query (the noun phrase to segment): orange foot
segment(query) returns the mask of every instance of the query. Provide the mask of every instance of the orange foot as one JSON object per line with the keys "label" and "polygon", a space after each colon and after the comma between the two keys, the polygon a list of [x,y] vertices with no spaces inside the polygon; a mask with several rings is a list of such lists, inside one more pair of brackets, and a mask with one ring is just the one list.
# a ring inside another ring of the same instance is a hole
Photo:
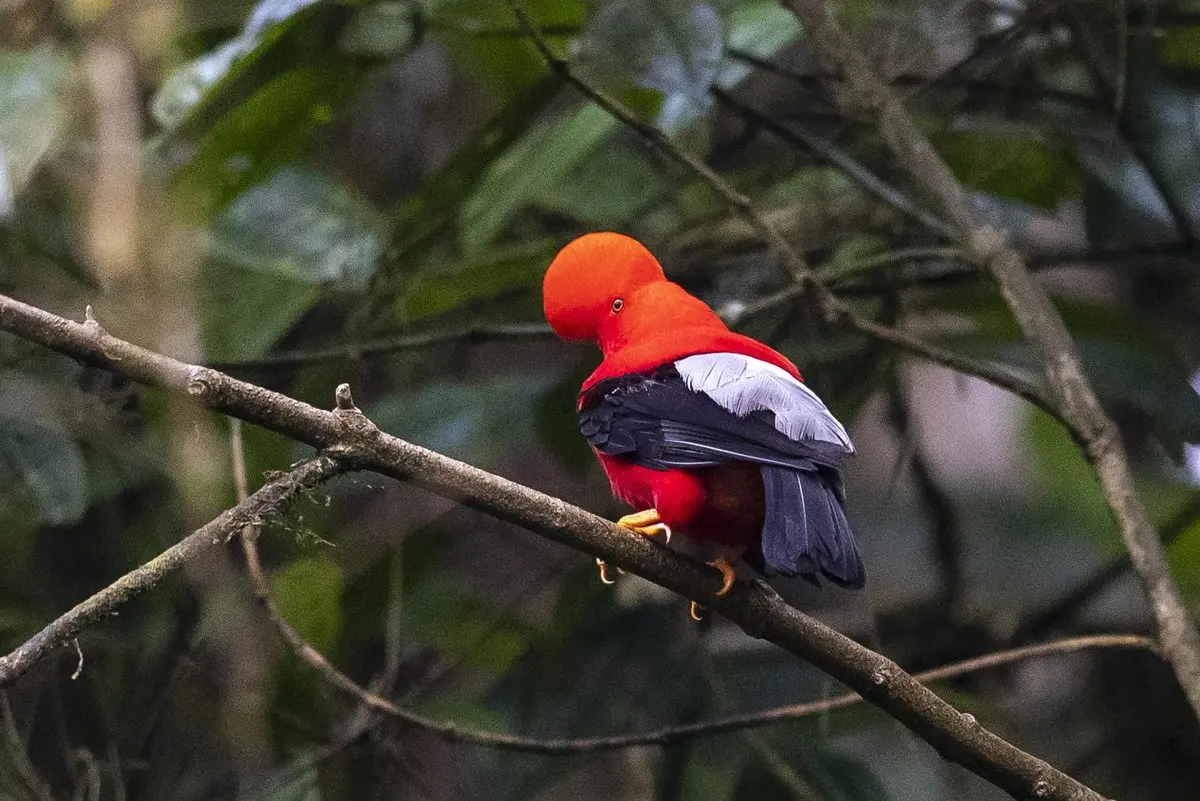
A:
{"label": "orange foot", "polygon": [[[639,535],[651,537],[661,534],[665,534],[665,541],[669,543],[671,536],[671,530],[669,526],[662,522],[656,509],[650,509],[624,516],[617,521],[617,525]],[[609,576],[607,564],[602,560],[597,558],[596,563],[598,567],[600,580],[603,584],[612,584],[616,581]]]}
{"label": "orange foot", "polygon": [[[730,591],[736,578],[736,572],[730,560],[724,557],[705,563],[721,571],[723,581],[721,588],[715,593],[715,597],[722,597]],[[701,611],[702,607],[696,602],[691,601],[689,613],[693,620],[700,622],[703,618]]]}
{"label": "orange foot", "polygon": [[617,521],[617,525],[644,536],[656,536],[663,533],[668,544],[671,537],[671,528],[662,521],[656,509],[648,509],[643,511],[624,516]]}

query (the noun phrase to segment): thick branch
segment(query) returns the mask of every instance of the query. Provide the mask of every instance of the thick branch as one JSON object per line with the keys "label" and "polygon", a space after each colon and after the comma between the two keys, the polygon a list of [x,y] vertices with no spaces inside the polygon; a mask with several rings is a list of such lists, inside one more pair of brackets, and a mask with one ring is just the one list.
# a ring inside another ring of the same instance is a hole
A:
{"label": "thick branch", "polygon": [[1022,256],[977,213],[971,198],[890,87],[879,78],[853,40],[835,19],[826,0],[784,0],[804,25],[810,41],[832,69],[845,77],[845,91],[838,97],[846,110],[866,114],[877,122],[881,135],[899,162],[939,205],[945,218],[952,223],[970,259],[993,276],[1026,337],[1044,357],[1047,380],[1059,413],[1081,444],[1097,473],[1107,501],[1117,519],[1127,549],[1148,597],[1164,651],[1195,713],[1200,716],[1200,634],[1169,571],[1165,553],[1145,507],[1137,493],[1132,472],[1117,427],[1102,408],[1082,364],[1078,349],[1059,313],[1029,271]]}
{"label": "thick branch", "polygon": [[321,456],[305,462],[271,481],[244,501],[229,509],[150,561],[120,578],[58,618],[6,656],[0,657],[0,686],[10,685],[37,662],[69,642],[83,630],[105,619],[118,607],[157,584],[199,552],[222,544],[249,524],[262,523],[298,494],[345,470],[345,466],[332,458]]}
{"label": "thick branch", "polygon": [[[0,295],[0,328],[80,360],[119,372],[133,380],[188,395],[199,405],[264,426],[345,460],[347,468],[365,468],[412,483],[630,571],[717,611],[752,635],[767,640],[819,667],[906,725],[942,754],[1021,799],[1101,800],[1097,793],[983,728],[974,717],[959,712],[887,659],[789,606],[766,583],[741,581],[723,598],[714,595],[721,582],[717,570],[645,540],[566,502],[383,433],[355,409],[347,386],[337,388],[337,409],[331,413],[209,369],[180,362],[112,337],[93,320],[79,324]],[[241,517],[238,527],[251,522]]]}

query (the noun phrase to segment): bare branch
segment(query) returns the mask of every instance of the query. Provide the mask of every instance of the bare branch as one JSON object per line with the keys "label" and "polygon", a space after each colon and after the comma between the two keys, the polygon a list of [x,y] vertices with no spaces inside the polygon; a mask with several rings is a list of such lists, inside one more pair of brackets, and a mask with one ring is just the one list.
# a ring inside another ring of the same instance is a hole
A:
{"label": "bare branch", "polygon": [[31,797],[37,801],[54,801],[54,795],[51,788],[41,776],[29,758],[26,746],[18,731],[7,692],[1,692],[0,697],[0,723],[3,729],[3,737],[15,771]]}
{"label": "bare branch", "polygon": [[262,370],[359,359],[367,356],[416,350],[446,344],[464,343],[471,344],[487,341],[505,341],[521,339],[552,338],[554,332],[544,323],[514,323],[506,324],[475,325],[467,327],[432,331],[403,335],[361,343],[320,349],[283,351],[263,358],[210,365],[220,370]]}
{"label": "bare branch", "polygon": [[[1162,201],[1180,239],[1196,245],[1198,233],[1183,199],[1177,196],[1166,173],[1151,150],[1145,134],[1138,130],[1135,116],[1123,99],[1125,74],[1121,68],[1112,80],[1105,74],[1089,42],[1085,19],[1067,5],[1058,10],[1060,17],[1071,31],[1072,41],[1107,108],[1112,113],[1118,133],[1130,153],[1139,164]],[[1126,38],[1122,36],[1120,40],[1123,46]]]}
{"label": "bare branch", "polygon": [[761,127],[785,142],[802,148],[831,164],[862,187],[866,191],[903,214],[910,217],[939,236],[948,238],[953,234],[951,229],[920,206],[916,201],[885,181],[847,153],[795,123],[786,124],[739,101],[723,89],[712,87],[711,94],[722,104],[726,106],[745,120]]}
{"label": "bare branch", "polygon": [[[1129,556],[1125,554],[1114,559],[1074,586],[1053,603],[1029,616],[1011,637],[1012,642],[1035,638],[1069,621],[1082,608],[1129,570],[1131,566]],[[1164,546],[1168,546],[1192,528],[1200,519],[1200,495],[1196,495],[1162,527],[1161,538]]]}
{"label": "bare branch", "polygon": [[1118,428],[1102,408],[1081,361],[1076,343],[1044,289],[1035,281],[1021,255],[977,213],[971,198],[890,87],[879,78],[855,43],[835,19],[827,0],[785,0],[804,26],[810,42],[831,69],[845,77],[845,87],[838,99],[847,111],[867,115],[877,123],[881,135],[899,162],[941,207],[942,214],[955,226],[960,243],[974,262],[993,276],[1024,334],[1044,358],[1046,375],[1058,412],[1080,443],[1097,473],[1107,501],[1117,519],[1126,546],[1150,604],[1164,651],[1195,713],[1200,716],[1200,633],[1170,572],[1159,537],[1137,491]]}
{"label": "bare branch", "polygon": [[[934,75],[902,74],[892,76],[888,79],[892,86],[921,91],[930,89],[973,92],[981,95],[1003,97],[1011,95],[1027,99],[1051,101],[1081,109],[1100,112],[1108,108],[1100,99],[1088,94],[1042,86],[1031,86],[1023,82],[1019,84],[986,79],[970,78],[952,72]],[[764,71],[782,77],[797,85],[814,90],[823,90],[831,84],[843,81],[842,76],[838,74],[803,71],[759,57],[738,48],[728,48],[725,53],[730,57]]]}
{"label": "bare branch", "polygon": [[[78,359],[121,373],[134,380],[187,395],[198,405],[261,425],[325,451],[345,464],[321,457],[300,470],[368,469],[404,480],[632,572],[722,614],[752,636],[765,639],[820,668],[896,718],[941,753],[1019,798],[1071,801],[1102,801],[1099,794],[985,729],[974,716],[960,713],[890,661],[788,605],[763,581],[740,581],[723,597],[713,595],[720,585],[720,572],[686,556],[629,534],[618,526],[553,497],[383,433],[353,407],[325,411],[213,370],[180,362],[113,337],[95,323],[75,323],[0,294],[0,328]],[[254,521],[248,515],[225,513],[224,537]],[[69,637],[93,617],[72,612],[75,624],[62,627]],[[41,637],[45,647],[62,642],[62,633]]]}
{"label": "bare branch", "polygon": [[[10,685],[35,664],[55,650],[69,643],[83,630],[104,620],[116,609],[134,597],[150,589],[201,551],[221,545],[244,527],[267,519],[298,494],[345,470],[347,466],[327,456],[319,456],[295,467],[271,481],[243,502],[229,509],[153,559],[118,579],[52,622],[9,654],[0,658],[0,686]],[[85,324],[78,328],[99,328]]]}
{"label": "bare branch", "polygon": [[958,612],[965,588],[962,560],[962,531],[957,512],[951,500],[937,481],[917,440],[919,433],[914,428],[911,409],[896,371],[891,370],[886,382],[889,418],[900,441],[912,440],[912,448],[901,451],[906,454],[916,491],[917,500],[931,527],[933,538],[933,559],[938,566],[942,578],[937,605],[952,619]]}

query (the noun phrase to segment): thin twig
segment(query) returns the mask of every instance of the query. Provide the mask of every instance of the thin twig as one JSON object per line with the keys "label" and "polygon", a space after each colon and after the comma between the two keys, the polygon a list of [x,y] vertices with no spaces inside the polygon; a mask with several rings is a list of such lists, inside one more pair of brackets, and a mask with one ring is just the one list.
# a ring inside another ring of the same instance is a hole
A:
{"label": "thin twig", "polygon": [[714,86],[711,90],[712,95],[721,103],[746,120],[760,126],[786,143],[802,148],[831,164],[875,197],[940,236],[948,238],[952,235],[952,229],[920,206],[916,201],[888,183],[847,153],[795,123],[786,124],[741,102],[724,90]]}
{"label": "thin twig", "polygon": [[215,369],[249,371],[310,365],[329,362],[354,361],[372,355],[416,350],[446,344],[490,342],[554,337],[553,332],[546,323],[515,323],[511,324],[480,324],[466,327],[415,333],[364,342],[319,349],[282,351],[263,358],[224,363],[211,364]]}
{"label": "thin twig", "polygon": [[1200,632],[1172,576],[1161,542],[1138,492],[1118,427],[1105,412],[1084,369],[1078,347],[1045,290],[1034,279],[1021,255],[976,212],[972,199],[890,87],[880,79],[854,41],[838,23],[827,0],[783,0],[800,20],[812,45],[831,69],[845,76],[845,90],[838,98],[845,108],[875,120],[882,137],[898,161],[940,206],[943,216],[955,226],[959,241],[973,261],[993,277],[1026,338],[1044,358],[1046,376],[1059,416],[1080,443],[1099,478],[1104,495],[1119,524],[1121,534],[1150,605],[1163,649],[1196,715],[1200,716]]}
{"label": "thin twig", "polygon": [[1085,24],[1087,20],[1076,15],[1067,3],[1058,11],[1065,25],[1070,29],[1072,39],[1093,82],[1111,113],[1119,135],[1134,158],[1140,165],[1165,207],[1180,239],[1196,244],[1197,233],[1185,204],[1172,188],[1168,176],[1139,130],[1127,104],[1123,102],[1124,70],[1119,72],[1115,81],[1110,79],[1098,62],[1089,44]]}
{"label": "thin twig", "polygon": [[50,786],[40,775],[30,759],[25,745],[17,728],[8,693],[0,691],[0,720],[3,726],[5,740],[15,769],[26,789],[38,801],[54,801],[54,795]]}
{"label": "thin twig", "polygon": [[962,564],[962,532],[957,513],[950,499],[935,478],[918,442],[919,432],[913,430],[912,413],[898,375],[893,369],[887,381],[888,415],[899,439],[912,441],[907,460],[915,486],[917,499],[929,520],[933,536],[934,561],[939,566],[942,580],[939,596],[939,607],[950,617],[954,616],[962,599],[964,588]]}
{"label": "thin twig", "polygon": [[[93,318],[78,324],[0,294],[0,329],[42,344],[84,362],[108,369],[140,382],[186,395],[200,406],[264,426],[329,453],[297,469],[331,474],[342,469],[368,469],[414,484],[631,572],[689,599],[701,601],[752,636],[765,639],[831,675],[900,721],[942,754],[1019,798],[1067,801],[1100,801],[1100,795],[984,728],[975,717],[962,714],[887,659],[788,605],[763,581],[739,581],[724,597],[714,595],[720,584],[719,572],[685,555],[628,534],[624,529],[563,501],[383,433],[356,408],[348,384],[336,388],[336,410],[329,412],[210,369],[183,363],[111,336]],[[57,644],[96,618],[92,614],[72,612],[70,621],[20,647],[2,666],[9,681]],[[229,536],[253,521],[253,517],[225,513],[221,536]],[[297,482],[294,477],[286,483],[290,493]],[[277,481],[252,496],[266,493]]]}
{"label": "thin twig", "polygon": [[[902,74],[891,76],[887,79],[892,86],[918,90],[930,89],[973,92],[981,94],[1012,96],[1028,99],[1053,101],[1078,108],[1100,112],[1105,110],[1106,106],[1101,100],[1089,94],[1040,86],[1009,84],[994,80],[963,77],[952,72],[946,74],[930,75]],[[725,53],[732,58],[810,89],[822,90],[833,84],[844,80],[840,74],[803,71],[759,57],[738,48],[728,48]]]}
{"label": "thin twig", "polygon": [[229,509],[153,559],[118,579],[55,620],[7,655],[0,657],[0,687],[10,685],[40,660],[70,642],[82,631],[106,619],[116,608],[153,587],[200,552],[222,544],[248,524],[269,518],[298,493],[308,489],[346,469],[340,462],[324,455],[302,463],[268,483],[246,501]]}
{"label": "thin twig", "polygon": [[[1131,566],[1128,553],[1113,559],[1094,573],[1081,581],[1054,602],[1043,609],[1030,615],[1011,637],[1014,642],[1040,637],[1046,632],[1068,622],[1077,612],[1119,578],[1127,573]],[[1164,545],[1169,546],[1181,536],[1191,530],[1200,519],[1200,495],[1197,495],[1163,526],[1161,536]]]}

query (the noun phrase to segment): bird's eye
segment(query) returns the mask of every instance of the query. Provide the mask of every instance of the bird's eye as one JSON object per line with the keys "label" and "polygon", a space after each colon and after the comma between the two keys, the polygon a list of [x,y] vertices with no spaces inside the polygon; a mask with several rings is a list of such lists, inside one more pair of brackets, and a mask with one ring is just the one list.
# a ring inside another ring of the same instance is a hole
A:
{"label": "bird's eye", "polygon": [[620,298],[615,298],[612,303],[612,308],[611,306],[613,312],[619,312],[623,309],[624,305],[624,301]]}

